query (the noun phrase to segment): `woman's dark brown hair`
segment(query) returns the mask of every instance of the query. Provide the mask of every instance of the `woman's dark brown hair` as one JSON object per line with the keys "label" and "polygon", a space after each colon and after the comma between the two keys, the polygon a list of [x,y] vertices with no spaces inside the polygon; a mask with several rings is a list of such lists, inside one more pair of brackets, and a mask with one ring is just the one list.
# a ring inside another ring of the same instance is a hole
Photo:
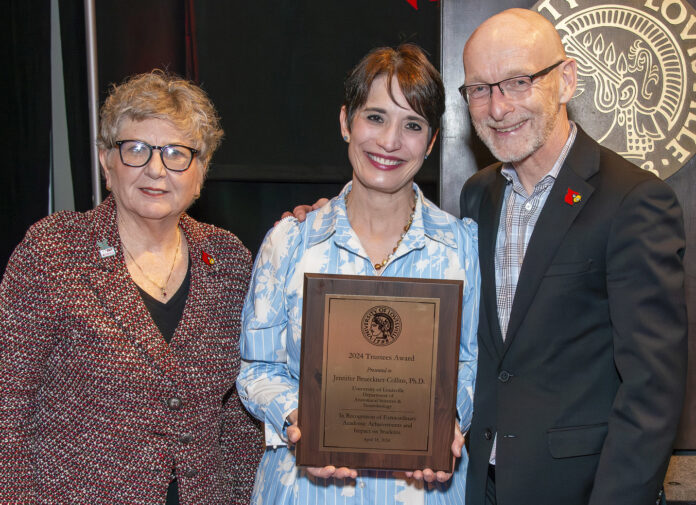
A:
{"label": "woman's dark brown hair", "polygon": [[445,93],[440,74],[429,61],[420,47],[411,43],[399,45],[396,49],[389,47],[376,48],[366,55],[350,73],[345,82],[345,102],[347,121],[349,129],[356,112],[366,103],[372,84],[376,78],[383,75],[387,76],[387,89],[390,97],[396,103],[392,94],[391,86],[392,78],[396,79],[405,98],[412,109],[426,119],[431,129],[437,129],[445,109]]}

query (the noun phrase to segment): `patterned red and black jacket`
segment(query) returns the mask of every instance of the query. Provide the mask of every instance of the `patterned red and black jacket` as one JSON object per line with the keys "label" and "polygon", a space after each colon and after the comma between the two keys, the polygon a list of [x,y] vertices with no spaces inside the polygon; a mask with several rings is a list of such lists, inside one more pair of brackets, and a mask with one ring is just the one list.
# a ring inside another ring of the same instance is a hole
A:
{"label": "patterned red and black jacket", "polygon": [[11,258],[0,288],[0,504],[163,504],[172,471],[178,476],[181,504],[247,504],[263,443],[261,435],[240,403],[234,386],[239,364],[238,342],[240,314],[251,270],[251,254],[233,234],[183,215],[179,223],[189,245],[191,268],[190,290],[183,315],[170,344],[166,343],[151,318],[126,268],[116,226],[116,207],[112,197],[88,213],[59,212],[33,225]]}

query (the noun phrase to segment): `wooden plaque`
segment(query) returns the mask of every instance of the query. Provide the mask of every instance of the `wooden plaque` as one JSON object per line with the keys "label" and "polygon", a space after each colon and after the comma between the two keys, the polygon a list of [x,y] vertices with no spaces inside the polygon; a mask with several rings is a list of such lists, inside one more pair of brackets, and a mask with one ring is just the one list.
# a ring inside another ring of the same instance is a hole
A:
{"label": "wooden plaque", "polygon": [[305,274],[299,400],[299,426],[303,435],[296,448],[297,465],[404,470],[429,469],[452,472],[451,444],[454,436],[463,281],[317,274]]}

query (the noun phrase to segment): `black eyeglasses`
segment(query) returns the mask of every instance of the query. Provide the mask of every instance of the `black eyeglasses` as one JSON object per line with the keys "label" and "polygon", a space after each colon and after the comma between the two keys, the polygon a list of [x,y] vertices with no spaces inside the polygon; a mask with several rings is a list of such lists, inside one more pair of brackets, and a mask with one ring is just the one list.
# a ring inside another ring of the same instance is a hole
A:
{"label": "black eyeglasses", "polygon": [[526,75],[511,77],[495,83],[477,83],[469,85],[463,85],[459,87],[459,91],[462,96],[469,105],[482,105],[489,102],[492,92],[492,88],[497,86],[502,94],[512,98],[519,97],[531,88],[534,79],[541,77],[549,73],[566,60],[562,60],[531,75]]}
{"label": "black eyeglasses", "polygon": [[150,161],[154,148],[160,151],[161,160],[166,169],[176,172],[185,172],[190,166],[194,157],[199,151],[193,148],[183,145],[171,144],[163,146],[152,146],[145,142],[137,140],[119,140],[114,143],[119,147],[119,152],[122,163],[128,166],[135,167],[141,167],[146,165]]}

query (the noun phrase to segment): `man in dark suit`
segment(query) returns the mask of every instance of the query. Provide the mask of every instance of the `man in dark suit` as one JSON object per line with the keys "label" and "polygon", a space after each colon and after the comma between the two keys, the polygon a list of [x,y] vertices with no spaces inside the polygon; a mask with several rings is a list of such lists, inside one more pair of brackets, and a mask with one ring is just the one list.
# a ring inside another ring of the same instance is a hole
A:
{"label": "man in dark suit", "polygon": [[478,221],[482,281],[478,369],[473,420],[470,435],[470,460],[466,499],[467,505],[652,505],[656,501],[666,469],[682,405],[686,370],[686,315],[683,291],[683,227],[681,210],[672,191],[665,183],[597,144],[567,117],[566,106],[576,89],[576,62],[566,57],[558,33],[546,19],[531,10],[511,9],[486,20],[474,33],[464,48],[465,85],[460,90],[468,102],[471,118],[478,135],[501,162],[486,168],[469,178],[461,194],[461,213]]}

